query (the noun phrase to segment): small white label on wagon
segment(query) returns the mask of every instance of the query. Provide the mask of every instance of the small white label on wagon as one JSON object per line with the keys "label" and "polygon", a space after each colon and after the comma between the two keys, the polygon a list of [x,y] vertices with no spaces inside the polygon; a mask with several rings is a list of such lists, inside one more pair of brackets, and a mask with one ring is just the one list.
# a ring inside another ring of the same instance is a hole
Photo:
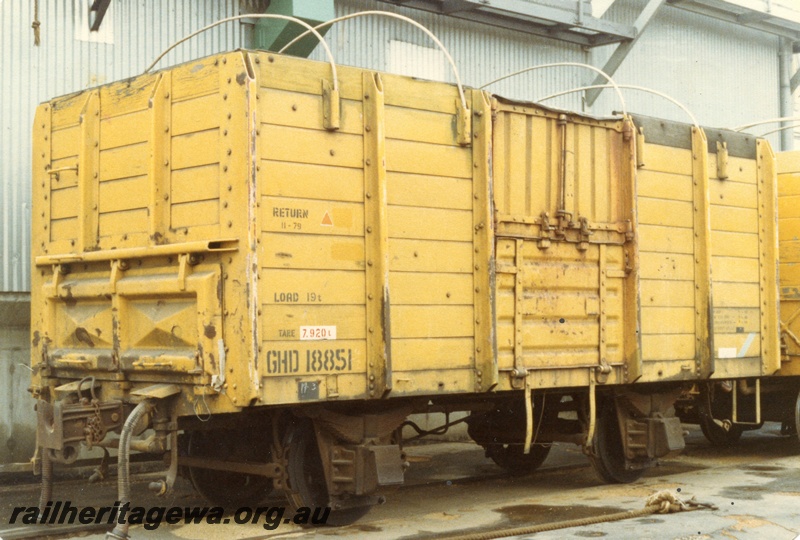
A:
{"label": "small white label on wagon", "polygon": [[300,326],[300,340],[336,340],[336,326]]}

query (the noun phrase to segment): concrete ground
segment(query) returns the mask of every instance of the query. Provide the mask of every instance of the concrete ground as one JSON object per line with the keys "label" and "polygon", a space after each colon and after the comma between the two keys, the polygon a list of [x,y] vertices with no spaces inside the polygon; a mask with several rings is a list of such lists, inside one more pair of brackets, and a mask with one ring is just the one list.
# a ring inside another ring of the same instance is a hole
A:
{"label": "concrete ground", "polygon": [[[683,499],[695,496],[698,500],[715,504],[718,509],[641,517],[624,521],[564,529],[535,535],[537,539],[602,537],[640,539],[800,539],[800,442],[779,435],[779,425],[769,424],[760,431],[747,432],[736,446],[723,449],[711,447],[697,429],[690,428],[686,450],[677,458],[666,460],[632,484],[608,486],[598,481],[587,461],[576,446],[556,445],[542,468],[529,476],[508,475],[484,457],[481,449],[470,443],[438,443],[407,448],[412,463],[404,486],[384,490],[388,503],[375,508],[355,524],[347,527],[308,530],[292,524],[282,524],[274,530],[265,530],[263,520],[256,524],[236,525],[228,513],[229,524],[162,525],[150,532],[139,526],[131,527],[133,539],[270,539],[343,538],[365,540],[389,538],[428,539],[464,532],[475,532],[596,516],[643,508],[647,496],[665,489]],[[76,533],[52,536],[53,530],[8,524],[13,507],[35,505],[38,497],[37,485],[0,486],[0,538],[8,539],[25,532],[52,538],[76,538]],[[54,499],[72,501],[73,505],[109,506],[115,499],[115,484],[110,480],[95,486],[71,479],[55,485]],[[143,506],[181,506],[204,505],[186,481],[180,480],[175,492],[168,500],[158,499],[146,490],[146,483],[154,475],[139,475],[134,491],[134,503]],[[104,538],[102,532],[91,532],[85,538],[97,540]],[[284,505],[281,498],[271,498],[265,506]]]}

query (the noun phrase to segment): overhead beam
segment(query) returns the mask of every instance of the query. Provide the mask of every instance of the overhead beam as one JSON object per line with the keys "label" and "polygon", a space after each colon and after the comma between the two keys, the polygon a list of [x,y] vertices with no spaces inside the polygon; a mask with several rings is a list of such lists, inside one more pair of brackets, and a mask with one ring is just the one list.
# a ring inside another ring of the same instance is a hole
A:
{"label": "overhead beam", "polygon": [[[615,73],[644,32],[646,28],[658,12],[666,2],[666,0],[649,0],[635,22],[636,35],[632,40],[625,42],[619,44],[605,64],[602,69],[607,74],[611,77]],[[587,90],[585,97],[587,106],[592,106],[603,90],[602,88]],[[607,83],[606,79],[602,76],[598,75],[593,82],[591,86],[601,85]]]}
{"label": "overhead beam", "polygon": [[674,7],[734,24],[759,31],[787,38],[793,41],[800,41],[800,29],[797,29],[797,24],[774,17],[759,21],[749,21],[745,18],[741,20],[737,18],[744,14],[738,13],[738,14],[701,1],[689,0],[668,0],[668,3]]}
{"label": "overhead beam", "polygon": [[800,87],[800,69],[798,69],[792,76],[790,80],[790,89],[793,94],[799,85]]}
{"label": "overhead beam", "polygon": [[564,9],[522,0],[492,0],[488,2],[481,0],[380,0],[387,3],[449,16],[456,18],[522,32],[543,37],[556,39],[587,47],[594,47],[633,39],[636,33],[634,27],[593,17],[587,13],[582,2],[573,0],[563,0]]}

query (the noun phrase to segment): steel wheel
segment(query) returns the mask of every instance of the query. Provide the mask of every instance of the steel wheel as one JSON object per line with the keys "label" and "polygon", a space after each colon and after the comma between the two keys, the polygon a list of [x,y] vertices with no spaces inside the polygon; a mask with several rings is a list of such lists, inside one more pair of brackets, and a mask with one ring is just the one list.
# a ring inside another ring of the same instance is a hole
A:
{"label": "steel wheel", "polygon": [[597,421],[593,443],[593,452],[590,456],[590,461],[596,473],[603,482],[610,483],[631,483],[642,476],[644,469],[632,469],[626,468],[626,462],[619,424],[617,418],[616,407],[612,401],[608,401],[601,409],[597,417]]}
{"label": "steel wheel", "polygon": [[511,444],[507,445],[493,444],[486,447],[486,455],[490,458],[499,466],[513,473],[526,474],[531,473],[541,466],[550,452],[551,445],[535,444],[531,446],[529,455],[523,454],[523,444]]}
{"label": "steel wheel", "polygon": [[[305,420],[290,429],[287,443],[288,449],[288,462],[287,471],[292,492],[289,496],[289,503],[296,509],[300,507],[308,507],[313,511],[317,508],[327,507],[331,503],[326,483],[323,466],[320,456],[314,427],[311,421]],[[325,525],[338,526],[348,525],[358,520],[370,510],[370,505],[343,509],[332,509]]]}
{"label": "steel wheel", "polygon": [[[214,505],[235,509],[242,506],[255,506],[265,498],[272,490],[272,480],[266,477],[222,471],[189,467],[188,476],[198,493]],[[190,457],[200,457],[233,461],[258,462],[268,462],[271,454],[269,438],[260,433],[250,438],[245,434],[228,430],[211,430],[190,432],[187,452]]]}

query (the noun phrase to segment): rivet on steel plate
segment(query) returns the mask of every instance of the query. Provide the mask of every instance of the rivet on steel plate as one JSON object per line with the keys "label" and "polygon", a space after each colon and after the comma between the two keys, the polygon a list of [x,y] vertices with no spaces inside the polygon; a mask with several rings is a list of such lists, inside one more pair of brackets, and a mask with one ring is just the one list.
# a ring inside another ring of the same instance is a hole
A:
{"label": "rivet on steel plate", "polygon": [[367,233],[371,233],[372,232],[372,228],[371,226],[367,226],[366,231]]}

